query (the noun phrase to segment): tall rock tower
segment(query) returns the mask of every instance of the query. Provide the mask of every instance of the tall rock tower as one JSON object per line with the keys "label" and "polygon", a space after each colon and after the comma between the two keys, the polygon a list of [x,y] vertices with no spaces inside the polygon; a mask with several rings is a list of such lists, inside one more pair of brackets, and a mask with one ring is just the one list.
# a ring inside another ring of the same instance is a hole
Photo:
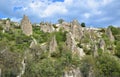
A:
{"label": "tall rock tower", "polygon": [[25,14],[21,22],[21,28],[24,34],[28,36],[32,35],[32,26],[27,16]]}

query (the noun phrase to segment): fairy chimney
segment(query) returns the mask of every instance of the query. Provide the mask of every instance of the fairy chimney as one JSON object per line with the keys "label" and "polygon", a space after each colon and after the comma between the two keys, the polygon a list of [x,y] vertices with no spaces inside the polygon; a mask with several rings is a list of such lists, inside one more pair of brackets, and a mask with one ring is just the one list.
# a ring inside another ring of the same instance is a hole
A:
{"label": "fairy chimney", "polygon": [[25,14],[21,22],[21,28],[24,34],[28,36],[32,35],[32,26],[27,16]]}

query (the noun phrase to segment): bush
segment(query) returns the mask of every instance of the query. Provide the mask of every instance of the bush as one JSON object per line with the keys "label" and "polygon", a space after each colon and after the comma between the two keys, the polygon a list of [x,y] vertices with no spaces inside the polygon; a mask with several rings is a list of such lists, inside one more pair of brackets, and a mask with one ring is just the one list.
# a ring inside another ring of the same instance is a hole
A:
{"label": "bush", "polygon": [[97,76],[95,77],[102,77],[100,76],[109,77],[119,77],[120,75],[119,71],[120,73],[120,61],[115,57],[111,55],[107,54],[103,53],[105,54],[103,54],[96,59],[96,70],[97,68],[96,72]]}
{"label": "bush", "polygon": [[82,27],[86,27],[85,23],[83,21],[81,24]]}

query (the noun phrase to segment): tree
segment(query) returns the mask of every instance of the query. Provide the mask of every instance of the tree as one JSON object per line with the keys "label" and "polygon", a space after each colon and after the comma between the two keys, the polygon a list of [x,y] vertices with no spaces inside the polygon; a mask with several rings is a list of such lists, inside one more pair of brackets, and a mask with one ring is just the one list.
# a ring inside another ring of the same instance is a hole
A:
{"label": "tree", "polygon": [[86,26],[84,22],[82,22],[81,25],[83,27],[85,27]]}
{"label": "tree", "polygon": [[58,21],[60,25],[63,21],[64,23],[64,20],[63,19],[59,19]]}

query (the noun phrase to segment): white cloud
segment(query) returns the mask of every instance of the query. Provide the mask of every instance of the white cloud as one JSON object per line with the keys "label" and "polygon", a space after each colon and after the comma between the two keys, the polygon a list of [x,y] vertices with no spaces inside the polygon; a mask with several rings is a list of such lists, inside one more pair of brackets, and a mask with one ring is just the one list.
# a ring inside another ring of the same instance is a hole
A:
{"label": "white cloud", "polygon": [[20,22],[20,20],[23,18],[17,18],[13,17],[12,19],[11,17],[11,21]]}
{"label": "white cloud", "polygon": [[[22,17],[24,13],[25,14],[28,15],[30,19],[38,22],[39,21],[43,19],[45,20],[52,21],[50,20],[56,21],[56,19],[60,19],[57,17],[60,17],[68,21],[70,21],[74,19],[72,18],[76,18],[80,21],[82,21],[86,22],[91,25],[91,23],[95,25],[95,20],[97,20],[97,22],[96,24],[100,23],[104,24],[103,21],[110,23],[113,19],[115,22],[116,17],[120,17],[120,13],[117,11],[115,10],[119,10],[120,2],[119,0],[65,0],[62,2],[56,2],[58,1],[52,2],[52,0],[33,0],[35,1],[29,0],[25,0],[27,1],[21,0],[12,0],[14,1],[8,0],[2,0],[0,3],[0,13],[4,14],[5,15],[14,20],[16,20]],[[20,9],[16,9],[18,10],[14,11],[14,7],[23,7]],[[115,12],[119,14],[113,14],[113,12],[115,13]],[[8,4],[10,5],[5,5]],[[117,20],[119,20],[118,18]],[[109,19],[106,19],[107,18]]]}
{"label": "white cloud", "polygon": [[87,18],[91,17],[90,16],[90,13],[84,13],[84,17]]}

